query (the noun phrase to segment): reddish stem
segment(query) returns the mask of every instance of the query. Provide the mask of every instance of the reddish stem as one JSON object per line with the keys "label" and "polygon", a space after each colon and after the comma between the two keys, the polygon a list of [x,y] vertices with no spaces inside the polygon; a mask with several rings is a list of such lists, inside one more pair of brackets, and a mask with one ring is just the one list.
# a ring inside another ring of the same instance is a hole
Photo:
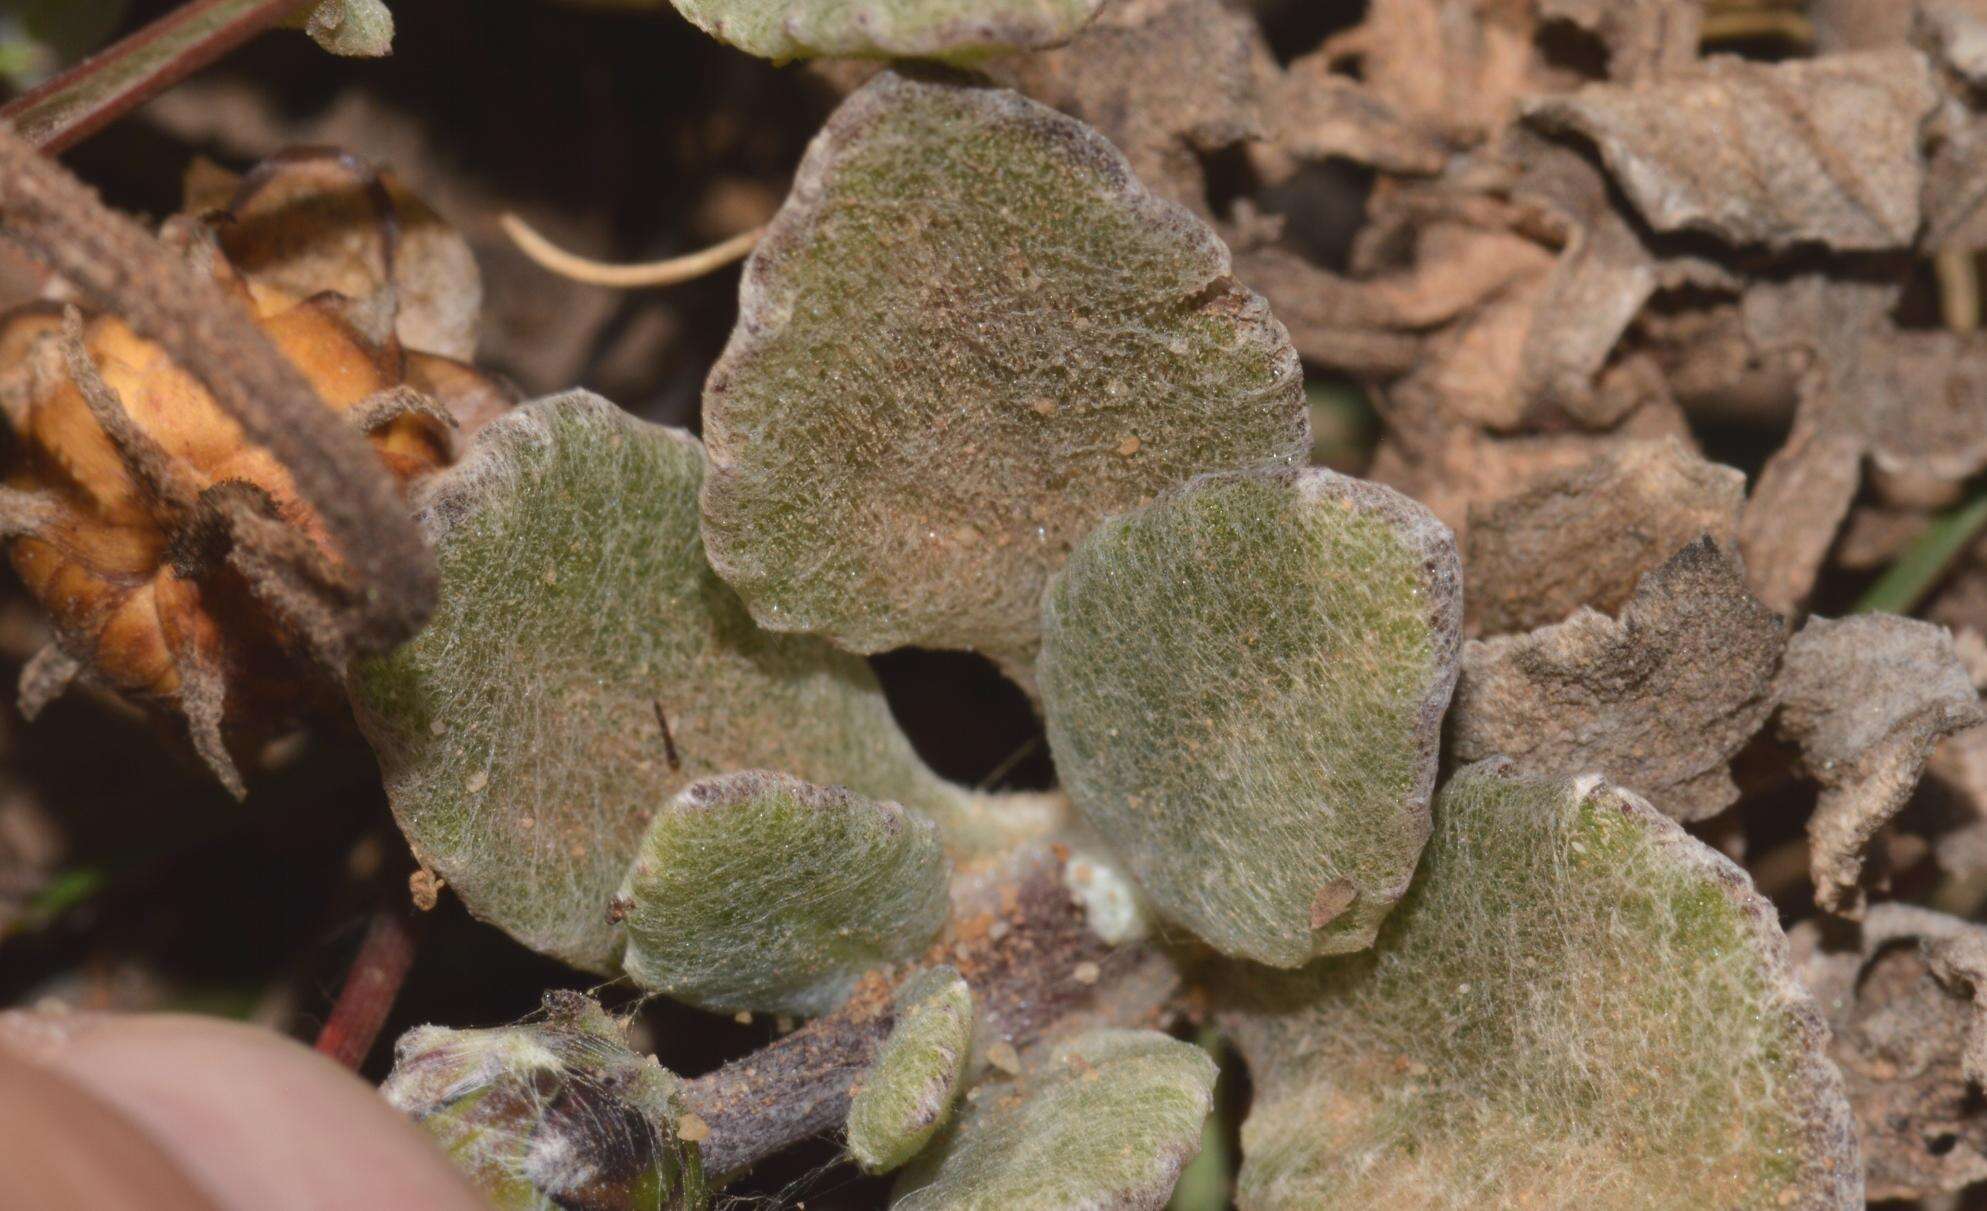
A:
{"label": "reddish stem", "polygon": [[21,137],[51,155],[68,148],[310,4],[315,0],[193,0],[0,108],[0,122],[11,123]]}
{"label": "reddish stem", "polygon": [[329,1017],[316,1039],[315,1049],[347,1067],[357,1070],[369,1055],[411,969],[416,949],[415,927],[404,904],[382,905],[374,914]]}

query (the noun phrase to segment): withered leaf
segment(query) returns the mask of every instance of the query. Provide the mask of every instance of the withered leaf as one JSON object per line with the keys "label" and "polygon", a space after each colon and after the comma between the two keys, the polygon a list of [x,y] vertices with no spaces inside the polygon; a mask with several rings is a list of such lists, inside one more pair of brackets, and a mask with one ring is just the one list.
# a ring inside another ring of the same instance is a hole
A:
{"label": "withered leaf", "polygon": [[1910,905],[1890,903],[1871,906],[1862,923],[1858,949],[1829,950],[1815,921],[1802,922],[1789,934],[1796,972],[1825,1013],[1831,1030],[1830,1053],[1842,1073],[1859,1128],[1871,1200],[1912,1199],[1953,1191],[1987,1177],[1987,1104],[1980,1101],[1981,1051],[1987,1019],[1980,1000],[1987,989],[1987,933],[1981,926]]}
{"label": "withered leaf", "polygon": [[1871,437],[1862,413],[1880,389],[1875,360],[1864,356],[1886,328],[1886,315],[1897,299],[1897,288],[1887,283],[1805,274],[1789,279],[1773,279],[1752,286],[1743,299],[1742,316],[1748,343],[1759,354],[1791,357],[1806,367],[1799,380],[1799,404],[1790,434],[1762,470],[1741,519],[1739,543],[1755,593],[1777,610],[1792,611],[1810,592],[1836,532],[1854,500]]}
{"label": "withered leaf", "polygon": [[1114,0],[1086,30],[1067,46],[991,64],[990,73],[998,80],[1091,125],[1123,151],[1136,177],[1163,197],[1204,213],[1208,207],[1205,177],[1197,157],[1265,134],[1264,105],[1277,80],[1278,68],[1255,19],[1222,0]]}
{"label": "withered leaf", "polygon": [[1826,910],[1854,918],[1861,915],[1865,896],[1860,884],[1870,842],[1902,807],[1917,784],[1935,742],[1983,720],[1979,698],[1945,628],[1891,615],[1860,615],[1838,620],[1813,617],[1789,643],[1775,690],[1780,706],[1778,732],[1800,748],[1803,765],[1823,789],[1808,829],[1817,902]]}
{"label": "withered leaf", "polygon": [[1565,20],[1598,37],[1608,49],[1608,75],[1614,80],[1625,81],[1659,77],[1686,69],[1697,61],[1704,14],[1703,0],[1540,0],[1540,15],[1548,21]]}
{"label": "withered leaf", "polygon": [[1467,643],[1451,724],[1453,753],[1463,762],[1503,754],[1527,775],[1570,777],[1595,771],[1647,797],[1664,813],[1683,822],[1703,819],[1729,806],[1738,796],[1726,764],[1764,725],[1773,708],[1773,680],[1786,641],[1781,619],[1747,592],[1740,569],[1714,542],[1705,537],[1682,549],[1643,579],[1618,620],[1584,607],[1565,622],[1529,633]]}
{"label": "withered leaf", "polygon": [[1580,468],[1546,477],[1511,497],[1471,507],[1465,557],[1467,622],[1476,634],[1497,636],[1557,623],[1583,606],[1611,615],[1625,606],[1644,576],[1694,540],[1707,535],[1725,549],[1732,549],[1745,494],[1742,473],[1704,460],[1675,439],[1622,444]]}
{"label": "withered leaf", "polygon": [[1909,247],[1918,232],[1924,169],[1916,131],[1938,102],[1927,62],[1916,51],[1896,49],[1769,64],[1737,59],[1712,59],[1695,72],[1639,85],[1591,84],[1569,95],[1540,98],[1527,104],[1526,118],[1546,130],[1574,132],[1594,142],[1616,180],[1644,220],[1659,231],[1702,231],[1734,244],[1787,248],[1817,242],[1845,251]]}

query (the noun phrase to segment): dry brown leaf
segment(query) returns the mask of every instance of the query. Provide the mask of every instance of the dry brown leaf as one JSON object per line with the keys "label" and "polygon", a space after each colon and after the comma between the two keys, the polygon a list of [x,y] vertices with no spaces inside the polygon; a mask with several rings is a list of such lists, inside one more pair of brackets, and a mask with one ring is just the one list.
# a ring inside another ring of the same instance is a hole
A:
{"label": "dry brown leaf", "polygon": [[1979,697],[1946,629],[1892,615],[1860,615],[1838,620],[1815,617],[1791,640],[1774,690],[1780,704],[1778,733],[1799,747],[1804,768],[1823,788],[1808,829],[1816,900],[1823,909],[1853,918],[1861,916],[1865,898],[1861,883],[1870,844],[1909,799],[1936,741],[1983,721]]}
{"label": "dry brown leaf", "polygon": [[1928,63],[1915,51],[1897,49],[1772,64],[1730,59],[1712,59],[1697,72],[1646,85],[1593,84],[1570,95],[1530,101],[1526,117],[1544,130],[1575,133],[1595,143],[1615,179],[1645,221],[1661,232],[1704,232],[1734,244],[1786,249],[1817,241],[1839,250],[1882,250],[1909,246],[1918,233],[1924,169],[1916,132],[1938,103]]}
{"label": "dry brown leaf", "polygon": [[1278,145],[1300,159],[1322,161],[1335,156],[1399,174],[1433,174],[1443,169],[1451,150],[1442,139],[1409,121],[1355,79],[1339,71],[1330,51],[1318,51],[1293,61],[1276,89],[1269,119]]}
{"label": "dry brown leaf", "polygon": [[1890,903],[1872,906],[1861,928],[1860,949],[1828,951],[1816,922],[1803,922],[1789,933],[1796,973],[1815,996],[1831,1027],[1830,1054],[1841,1071],[1859,1124],[1871,1200],[1911,1199],[1959,1189],[1987,1177],[1987,1107],[1977,1093],[1984,1018],[1980,999],[1987,970],[1987,933],[1982,927],[1910,905]]}
{"label": "dry brown leaf", "polygon": [[1762,283],[1749,290],[1741,303],[1746,335],[1756,355],[1782,356],[1800,368],[1800,402],[1789,437],[1762,469],[1741,521],[1740,544],[1755,593],[1776,609],[1788,612],[1806,598],[1861,482],[1862,459],[1868,447],[1867,428],[1859,414],[1873,393],[1872,370],[1860,356],[1895,304],[1897,288],[1885,283],[1805,275]]}
{"label": "dry brown leaf", "polygon": [[1663,813],[1685,822],[1713,816],[1738,798],[1727,763],[1760,729],[1773,709],[1772,684],[1786,640],[1781,619],[1748,593],[1736,562],[1709,539],[1699,539],[1644,578],[1618,620],[1584,608],[1565,622],[1528,633],[1468,643],[1450,725],[1453,757],[1462,763],[1504,754],[1525,774],[1556,777],[1598,773],[1647,797]]}
{"label": "dry brown leaf", "polygon": [[1372,0],[1365,23],[1326,44],[1330,55],[1355,60],[1369,94],[1421,129],[1460,147],[1480,143],[1508,125],[1522,96],[1538,90],[1545,81],[1535,46],[1536,22],[1529,5],[1493,0]]}
{"label": "dry brown leaf", "polygon": [[1540,0],[1540,14],[1547,21],[1566,21],[1599,38],[1608,50],[1608,75],[1615,80],[1636,80],[1672,74],[1684,70],[1697,60],[1704,14],[1702,0]]}
{"label": "dry brown leaf", "polygon": [[1630,359],[1608,375],[1602,389],[1629,391],[1637,397],[1621,424],[1606,433],[1563,431],[1503,436],[1470,425],[1445,422],[1439,413],[1417,416],[1416,407],[1426,408],[1426,401],[1402,400],[1396,390],[1381,399],[1390,427],[1377,448],[1369,476],[1419,499],[1463,539],[1471,506],[1512,495],[1550,475],[1575,469],[1623,443],[1675,438],[1688,445],[1695,444],[1681,410],[1665,393],[1661,378],[1645,359]]}
{"label": "dry brown leaf", "polygon": [[1549,477],[1513,497],[1471,507],[1465,562],[1467,621],[1473,635],[1502,635],[1560,622],[1583,605],[1610,615],[1626,605],[1643,577],[1688,544],[1706,535],[1728,550],[1735,542],[1745,486],[1741,472],[1703,460],[1675,439],[1621,444],[1582,467]]}
{"label": "dry brown leaf", "polygon": [[1082,35],[1063,48],[1002,61],[991,73],[1002,82],[1095,126],[1125,154],[1139,179],[1158,194],[1208,214],[1206,186],[1198,155],[1264,136],[1263,101],[1277,82],[1278,68],[1255,20],[1218,0],[1121,0],[1108,6]]}

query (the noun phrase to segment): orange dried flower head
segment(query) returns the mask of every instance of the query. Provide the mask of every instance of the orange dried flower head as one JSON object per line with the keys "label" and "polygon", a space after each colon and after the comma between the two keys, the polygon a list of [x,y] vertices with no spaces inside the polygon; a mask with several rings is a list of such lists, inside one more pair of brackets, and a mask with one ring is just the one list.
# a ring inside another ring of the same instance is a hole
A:
{"label": "orange dried flower head", "polygon": [[[195,749],[231,791],[244,789],[231,750],[296,716],[316,699],[348,656],[331,605],[357,591],[321,523],[278,460],[247,437],[198,382],[119,318],[44,301],[0,316],[0,405],[16,436],[0,512],[14,569],[51,615],[57,639],[22,676],[21,705],[30,717],[79,674],[167,718],[182,717]],[[326,405],[360,427],[402,488],[449,461],[457,436],[509,405],[508,392],[461,361],[473,351],[480,287],[466,243],[400,187],[336,151],[310,151],[278,156],[237,181],[206,169],[189,180],[189,213],[168,221],[161,234],[240,298],[277,349],[300,370]]]}

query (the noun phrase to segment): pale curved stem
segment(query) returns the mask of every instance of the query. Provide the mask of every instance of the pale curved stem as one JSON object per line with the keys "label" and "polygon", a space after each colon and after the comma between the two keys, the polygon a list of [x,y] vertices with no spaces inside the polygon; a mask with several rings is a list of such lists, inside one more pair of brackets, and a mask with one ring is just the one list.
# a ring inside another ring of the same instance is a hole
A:
{"label": "pale curved stem", "polygon": [[702,251],[656,262],[616,265],[584,258],[558,247],[515,214],[505,214],[499,219],[503,231],[525,255],[546,270],[580,283],[623,289],[651,288],[683,283],[706,275],[747,256],[764,235],[765,227],[756,228]]}

